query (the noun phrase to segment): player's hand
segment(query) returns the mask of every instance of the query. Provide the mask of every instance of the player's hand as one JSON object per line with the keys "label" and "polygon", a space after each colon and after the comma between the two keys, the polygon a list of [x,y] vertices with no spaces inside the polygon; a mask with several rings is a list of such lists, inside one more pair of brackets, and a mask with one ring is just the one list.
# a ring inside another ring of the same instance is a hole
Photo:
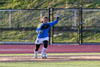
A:
{"label": "player's hand", "polygon": [[57,14],[57,19],[59,19],[60,15],[59,11]]}
{"label": "player's hand", "polygon": [[42,30],[38,31],[38,34],[41,34],[42,32]]}
{"label": "player's hand", "polygon": [[58,17],[60,17],[60,13],[58,11],[57,16]]}
{"label": "player's hand", "polygon": [[57,14],[57,17],[60,17],[60,14]]}

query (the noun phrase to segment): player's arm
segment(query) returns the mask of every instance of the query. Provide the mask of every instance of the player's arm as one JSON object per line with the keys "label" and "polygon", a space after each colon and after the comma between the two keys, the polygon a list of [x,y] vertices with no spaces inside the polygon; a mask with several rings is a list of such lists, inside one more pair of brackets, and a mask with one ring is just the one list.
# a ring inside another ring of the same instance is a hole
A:
{"label": "player's arm", "polygon": [[53,26],[58,23],[60,15],[58,13],[57,16],[56,20],[48,24],[50,24],[50,26]]}
{"label": "player's arm", "polygon": [[42,23],[40,24],[39,24],[36,30],[37,33],[42,33],[42,30],[41,29],[44,24]]}

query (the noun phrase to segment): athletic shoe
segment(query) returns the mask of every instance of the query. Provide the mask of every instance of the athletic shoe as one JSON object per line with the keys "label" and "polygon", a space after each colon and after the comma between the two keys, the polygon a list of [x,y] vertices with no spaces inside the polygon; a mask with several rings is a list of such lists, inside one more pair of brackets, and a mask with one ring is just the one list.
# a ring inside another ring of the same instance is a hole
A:
{"label": "athletic shoe", "polygon": [[47,54],[45,53],[41,55],[42,60],[43,59],[47,59]]}

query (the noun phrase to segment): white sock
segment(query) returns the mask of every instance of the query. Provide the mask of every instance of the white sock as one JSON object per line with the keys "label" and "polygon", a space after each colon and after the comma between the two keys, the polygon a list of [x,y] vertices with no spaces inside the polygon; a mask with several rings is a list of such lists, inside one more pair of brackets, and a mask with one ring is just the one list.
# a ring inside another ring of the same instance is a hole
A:
{"label": "white sock", "polygon": [[34,51],[35,56],[38,56],[38,51]]}
{"label": "white sock", "polygon": [[41,54],[42,56],[45,52],[46,50],[47,49],[43,47]]}

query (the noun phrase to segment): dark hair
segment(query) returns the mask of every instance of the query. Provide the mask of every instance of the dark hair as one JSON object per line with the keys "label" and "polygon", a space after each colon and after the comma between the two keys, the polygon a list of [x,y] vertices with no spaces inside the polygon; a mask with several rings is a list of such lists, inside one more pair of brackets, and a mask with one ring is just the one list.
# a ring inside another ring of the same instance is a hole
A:
{"label": "dark hair", "polygon": [[48,17],[46,16],[44,16],[39,23],[39,24],[42,23],[43,23],[43,19],[48,19]]}

